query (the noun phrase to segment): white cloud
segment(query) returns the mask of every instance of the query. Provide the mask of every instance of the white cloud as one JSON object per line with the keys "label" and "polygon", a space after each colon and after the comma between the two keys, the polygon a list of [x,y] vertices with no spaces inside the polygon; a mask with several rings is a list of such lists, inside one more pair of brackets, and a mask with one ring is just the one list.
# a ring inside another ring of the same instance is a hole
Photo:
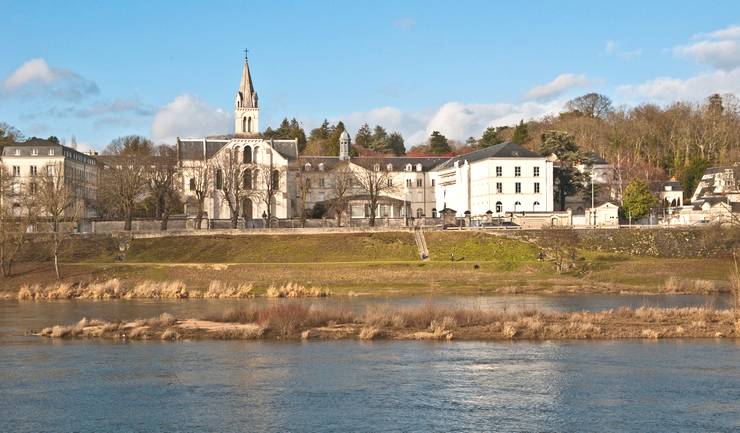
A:
{"label": "white cloud", "polygon": [[709,65],[719,69],[729,70],[740,66],[740,26],[729,26],[731,27],[704,34],[697,34],[692,38],[697,41],[691,44],[674,47],[673,51],[675,55],[689,58],[700,63]]}
{"label": "white cloud", "polygon": [[389,131],[399,131],[404,136],[407,148],[424,143],[433,131],[439,131],[448,138],[463,141],[470,136],[479,137],[487,127],[494,126],[514,125],[522,119],[536,118],[548,114],[557,114],[562,108],[565,101],[551,101],[547,103],[529,102],[521,104],[495,103],[489,104],[468,104],[460,102],[448,102],[434,110],[413,112],[406,112],[394,107],[385,107],[362,112],[356,112],[334,119],[343,121],[353,135],[362,124],[367,122],[371,127],[378,123]]}
{"label": "white cloud", "polygon": [[704,73],[685,79],[680,79],[668,77],[661,77],[636,85],[621,85],[616,89],[622,96],[639,100],[644,99],[656,100],[664,102],[669,102],[678,100],[695,101],[701,100],[714,93],[729,93],[740,94],[740,67],[729,71],[720,70]]}
{"label": "white cloud", "polygon": [[151,136],[154,141],[172,144],[177,137],[200,137],[209,135],[226,133],[232,130],[232,114],[226,112],[222,109],[214,107],[191,95],[185,94],[177,97],[158,111],[153,120],[151,128]]}
{"label": "white cloud", "polygon": [[43,58],[36,58],[26,62],[3,80],[3,95],[35,96],[42,95],[49,95],[68,100],[79,100],[87,96],[99,94],[99,90],[96,83],[85,78],[76,73],[66,69],[50,67]]}
{"label": "white cloud", "polygon": [[529,90],[526,96],[530,99],[548,99],[559,95],[572,88],[588,86],[591,82],[585,74],[577,75],[570,73],[566,73],[557,76],[555,79],[545,84],[536,86]]}
{"label": "white cloud", "polygon": [[630,50],[626,50],[622,48],[620,43],[613,40],[607,41],[605,46],[604,53],[608,56],[615,56],[627,60],[640,56],[642,53],[642,49],[638,48]]}
{"label": "white cloud", "polygon": [[410,30],[414,28],[416,23],[415,24],[415,20],[409,17],[406,17],[399,19],[394,22],[394,26],[399,29],[404,30]]}

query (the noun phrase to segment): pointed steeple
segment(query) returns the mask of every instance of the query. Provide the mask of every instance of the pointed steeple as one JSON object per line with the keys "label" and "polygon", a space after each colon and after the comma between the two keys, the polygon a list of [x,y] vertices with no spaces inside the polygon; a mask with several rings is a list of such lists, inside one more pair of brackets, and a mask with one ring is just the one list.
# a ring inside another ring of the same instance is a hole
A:
{"label": "pointed steeple", "polygon": [[258,100],[256,92],[254,90],[249,67],[247,55],[247,50],[245,50],[245,60],[237,101],[238,108],[258,108]]}

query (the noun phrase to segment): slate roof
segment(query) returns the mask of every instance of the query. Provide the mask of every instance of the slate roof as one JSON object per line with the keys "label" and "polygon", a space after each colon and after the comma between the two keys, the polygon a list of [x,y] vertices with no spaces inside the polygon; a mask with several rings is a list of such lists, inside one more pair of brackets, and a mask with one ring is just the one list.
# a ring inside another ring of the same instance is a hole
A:
{"label": "slate roof", "polygon": [[439,166],[440,169],[449,168],[454,166],[455,162],[462,161],[474,162],[488,158],[544,158],[543,156],[527,149],[513,142],[505,142],[493,146],[455,157],[449,159]]}
{"label": "slate roof", "polygon": [[[91,155],[72,148],[43,139],[34,137],[26,141],[6,145],[2,148],[1,155],[4,157],[32,157],[49,156],[48,152],[51,149],[55,150],[55,156],[65,156],[64,151],[71,153],[74,156],[66,156],[69,158],[94,164],[98,155]],[[38,155],[32,155],[32,149],[38,150]],[[16,150],[20,150],[19,155],[16,155]]]}
{"label": "slate roof", "polygon": [[186,140],[179,140],[177,146],[179,160],[203,160],[204,158],[210,158],[217,153],[220,149],[224,147],[229,140],[220,139],[216,140],[212,139],[206,139],[205,154],[204,156],[204,151],[203,140],[184,139]]}
{"label": "slate roof", "polygon": [[666,192],[665,187],[670,186],[672,192],[679,192],[683,191],[683,187],[679,182],[675,181],[655,181],[650,183],[650,187],[651,191],[656,192]]}
{"label": "slate roof", "polygon": [[416,171],[417,164],[422,164],[422,172],[430,171],[450,159],[449,157],[357,157],[349,159],[351,162],[366,169],[372,169],[374,164],[380,164],[382,170],[386,170],[388,164],[392,165],[394,171],[405,171],[407,164],[412,164],[412,171]]}

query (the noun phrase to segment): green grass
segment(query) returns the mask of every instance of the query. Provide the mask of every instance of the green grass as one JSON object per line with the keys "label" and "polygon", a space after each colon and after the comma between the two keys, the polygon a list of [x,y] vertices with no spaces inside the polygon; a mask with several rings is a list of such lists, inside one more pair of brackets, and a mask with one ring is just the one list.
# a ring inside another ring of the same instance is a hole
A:
{"label": "green grass", "polygon": [[478,232],[434,232],[426,233],[425,237],[430,254],[430,258],[437,261],[450,260],[450,254],[454,254],[455,260],[476,261],[498,261],[510,263],[536,262],[539,248],[532,244],[520,241]]}

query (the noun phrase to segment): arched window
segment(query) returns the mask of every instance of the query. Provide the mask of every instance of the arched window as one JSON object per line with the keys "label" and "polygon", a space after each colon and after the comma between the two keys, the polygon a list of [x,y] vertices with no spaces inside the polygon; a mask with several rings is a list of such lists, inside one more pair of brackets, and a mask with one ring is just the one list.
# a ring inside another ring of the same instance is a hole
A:
{"label": "arched window", "polygon": [[423,215],[423,209],[421,208],[417,208],[416,213],[416,218],[421,218]]}
{"label": "arched window", "polygon": [[242,132],[247,132],[247,119],[245,116],[242,120]]}
{"label": "arched window", "polygon": [[310,163],[307,162],[304,166],[304,171],[310,171],[312,167]]}
{"label": "arched window", "polygon": [[386,170],[388,171],[392,171],[393,169],[393,165],[389,163],[388,165],[387,163]]}
{"label": "arched window", "polygon": [[189,190],[191,191],[195,191],[196,187],[196,179],[194,178],[190,178],[189,183]]}
{"label": "arched window", "polygon": [[247,132],[252,132],[252,119],[250,116],[247,120]]}
{"label": "arched window", "polygon": [[412,165],[410,164],[406,164],[405,170],[408,171],[412,171]]}
{"label": "arched window", "polygon": [[223,185],[223,173],[221,169],[217,169],[216,171],[215,178],[215,185],[217,189],[222,189]]}
{"label": "arched window", "polygon": [[252,171],[249,169],[247,169],[243,171],[243,188],[247,190],[251,190],[252,188],[253,181],[252,180]]}
{"label": "arched window", "polygon": [[273,169],[271,178],[272,182],[272,188],[275,189],[279,189],[280,181],[280,173],[278,170],[274,170]]}
{"label": "arched window", "polygon": [[501,213],[502,211],[502,203],[501,201],[497,201],[496,204],[496,213]]}
{"label": "arched window", "polygon": [[256,163],[258,162],[258,158],[259,146],[255,146],[253,153],[253,157],[252,161]]}
{"label": "arched window", "polygon": [[432,210],[432,218],[437,218],[437,210],[438,209],[434,208]]}
{"label": "arched window", "polygon": [[517,210],[517,206],[521,206],[521,202],[520,201],[516,201],[514,205],[514,209],[515,211]]}
{"label": "arched window", "polygon": [[237,146],[233,149],[232,153],[233,161],[236,163],[238,163],[240,150],[239,146]]}
{"label": "arched window", "polygon": [[242,215],[244,219],[251,220],[252,218],[252,209],[253,207],[252,200],[248,198],[245,198],[242,203]]}
{"label": "arched window", "polygon": [[380,165],[378,164],[374,164],[373,169],[375,171],[380,171]]}
{"label": "arched window", "polygon": [[417,163],[416,167],[416,171],[421,172],[422,170],[422,165],[419,163]]}
{"label": "arched window", "polygon": [[318,167],[319,171],[324,171],[325,166],[323,162],[321,164],[320,162]]}
{"label": "arched window", "polygon": [[537,201],[536,200],[533,204],[533,211],[535,210],[537,206],[540,206],[540,203]]}
{"label": "arched window", "polygon": [[243,150],[243,155],[242,162],[245,163],[251,163],[252,161],[252,151],[251,146],[245,146]]}

